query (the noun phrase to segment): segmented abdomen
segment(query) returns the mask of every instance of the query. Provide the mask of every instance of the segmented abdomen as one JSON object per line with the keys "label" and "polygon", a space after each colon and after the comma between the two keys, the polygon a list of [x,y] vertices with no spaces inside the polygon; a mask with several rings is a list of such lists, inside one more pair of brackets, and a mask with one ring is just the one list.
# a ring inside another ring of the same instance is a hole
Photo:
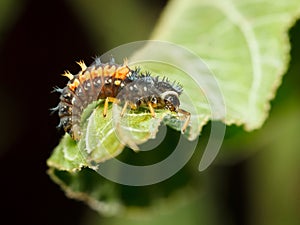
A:
{"label": "segmented abdomen", "polygon": [[70,80],[65,88],[56,90],[61,91],[60,102],[57,108],[60,119],[60,124],[64,129],[67,132],[77,141],[81,135],[80,125],[82,112],[89,104],[100,99],[104,99],[107,97],[116,97],[119,91],[125,84],[127,75],[130,71],[126,64],[122,65],[119,65],[112,62],[104,64],[97,60],[87,68],[83,62],[78,63],[82,69],[77,75],[73,75],[68,72],[64,73]]}

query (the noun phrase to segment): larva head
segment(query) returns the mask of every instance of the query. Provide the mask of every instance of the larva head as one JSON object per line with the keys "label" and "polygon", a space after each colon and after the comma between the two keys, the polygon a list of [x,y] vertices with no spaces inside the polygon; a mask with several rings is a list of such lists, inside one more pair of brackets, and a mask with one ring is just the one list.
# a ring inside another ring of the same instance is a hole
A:
{"label": "larva head", "polygon": [[165,108],[169,109],[168,110],[177,112],[180,105],[179,97],[177,92],[173,91],[166,91],[162,93],[160,97],[162,98],[165,104]]}

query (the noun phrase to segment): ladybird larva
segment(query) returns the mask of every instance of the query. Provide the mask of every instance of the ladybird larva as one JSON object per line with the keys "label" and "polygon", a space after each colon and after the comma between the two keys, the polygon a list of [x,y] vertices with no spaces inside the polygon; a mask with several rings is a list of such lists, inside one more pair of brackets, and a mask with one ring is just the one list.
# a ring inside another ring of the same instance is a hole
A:
{"label": "ladybird larva", "polygon": [[75,76],[67,71],[63,75],[69,78],[69,81],[64,89],[56,88],[55,90],[60,93],[60,101],[55,110],[58,110],[58,114],[60,118],[60,122],[59,127],[63,127],[66,132],[69,133],[74,140],[79,140],[81,136],[80,122],[82,113],[87,106],[93,102],[102,99],[104,100],[103,116],[105,117],[107,112],[109,102],[116,103],[123,106],[121,116],[126,112],[127,108],[135,110],[141,107],[147,107],[154,118],[156,109],[166,109],[170,111],[180,113],[184,115],[185,119],[182,129],[183,133],[188,126],[190,119],[190,113],[184,110],[179,108],[180,104],[179,97],[183,90],[182,86],[175,82],[171,83],[167,78],[152,77],[150,73],[141,73],[139,68],[133,69],[129,68],[126,61],[122,64],[117,64],[113,59],[107,63],[102,63],[98,57],[90,66],[86,66],[83,61],[78,62],[81,69]]}

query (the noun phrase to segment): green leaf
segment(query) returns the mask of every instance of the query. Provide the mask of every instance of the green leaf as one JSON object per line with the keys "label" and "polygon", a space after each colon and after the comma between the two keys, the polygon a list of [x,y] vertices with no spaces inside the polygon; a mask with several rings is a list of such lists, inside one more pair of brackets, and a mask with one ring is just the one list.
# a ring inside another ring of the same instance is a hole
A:
{"label": "green leaf", "polygon": [[288,64],[290,46],[287,32],[300,14],[300,5],[298,0],[280,1],[275,2],[270,0],[256,1],[249,0],[239,1],[197,0],[199,1],[190,0],[184,1],[174,0],[169,3],[152,36],[153,39],[166,40],[184,46],[197,54],[205,62],[215,75],[223,94],[227,111],[225,120],[226,124],[244,125],[246,130],[252,130],[260,127],[267,117],[270,106],[269,102],[273,98]]}
{"label": "green leaf", "polygon": [[[84,166],[94,168],[92,163],[99,163],[119,155],[126,145],[137,151],[139,150],[138,145],[142,144],[151,138],[154,139],[162,122],[167,124],[175,129],[180,130],[183,122],[178,119],[175,113],[173,113],[168,110],[157,110],[154,119],[149,112],[145,111],[146,109],[141,108],[138,112],[134,111],[128,111],[124,116],[120,116],[121,109],[117,104],[114,111],[112,105],[109,105],[106,117],[103,116],[103,100],[98,100],[100,101],[91,103],[84,111],[82,117],[81,125],[83,132],[82,138],[78,141],[73,140],[67,133],[62,139],[59,144],[55,149],[48,161],[49,166],[68,171],[75,171],[79,170]],[[187,131],[185,135],[189,135]]]}
{"label": "green leaf", "polygon": [[54,150],[51,156],[47,161],[47,163],[49,167],[53,167],[57,169],[65,171],[74,172],[80,170],[82,167],[87,165],[86,157],[86,153],[78,148],[77,142],[72,139],[68,134],[65,134],[63,138],[61,140],[59,144]]}
{"label": "green leaf", "polygon": [[174,129],[180,130],[182,125],[173,113],[167,110],[157,110],[154,119],[146,109],[141,108],[138,112],[134,111],[129,111],[121,117],[121,107],[117,105],[109,105],[108,111],[106,117],[103,116],[103,100],[91,104],[84,111],[82,118],[83,136],[79,141],[77,146],[86,158],[87,162],[99,163],[119,155],[126,145],[137,152],[139,149],[138,145],[142,144],[151,138],[154,139],[163,119],[168,116],[169,120],[167,123],[171,125]]}
{"label": "green leaf", "polygon": [[61,186],[68,197],[86,202],[90,207],[103,214],[108,215],[113,215],[121,212],[124,206],[117,197],[118,193],[115,189],[115,184],[103,178],[97,173],[98,163],[102,162],[116,156],[121,153],[126,144],[138,151],[138,144],[142,144],[150,138],[155,138],[158,128],[165,117],[169,117],[167,123],[173,127],[180,130],[181,124],[173,113],[167,110],[158,110],[154,119],[149,112],[138,111],[140,112],[128,111],[121,119],[120,114],[120,107],[115,104],[116,113],[111,103],[108,109],[106,117],[103,116],[103,100],[91,103],[83,112],[81,125],[83,129],[83,136],[78,142],[72,139],[69,134],[65,134],[58,145],[54,150],[51,156],[47,161],[49,168],[48,173],[52,180]]}

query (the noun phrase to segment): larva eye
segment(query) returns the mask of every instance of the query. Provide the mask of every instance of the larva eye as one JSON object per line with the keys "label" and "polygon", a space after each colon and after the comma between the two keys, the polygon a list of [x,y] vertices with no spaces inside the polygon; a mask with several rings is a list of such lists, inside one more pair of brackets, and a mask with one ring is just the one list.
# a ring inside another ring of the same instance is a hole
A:
{"label": "larva eye", "polygon": [[167,108],[171,111],[177,111],[179,107],[180,103],[178,96],[174,94],[168,94],[164,96],[164,100],[166,105],[166,109]]}
{"label": "larva eye", "polygon": [[151,99],[151,103],[156,104],[157,104],[157,99],[154,95]]}

